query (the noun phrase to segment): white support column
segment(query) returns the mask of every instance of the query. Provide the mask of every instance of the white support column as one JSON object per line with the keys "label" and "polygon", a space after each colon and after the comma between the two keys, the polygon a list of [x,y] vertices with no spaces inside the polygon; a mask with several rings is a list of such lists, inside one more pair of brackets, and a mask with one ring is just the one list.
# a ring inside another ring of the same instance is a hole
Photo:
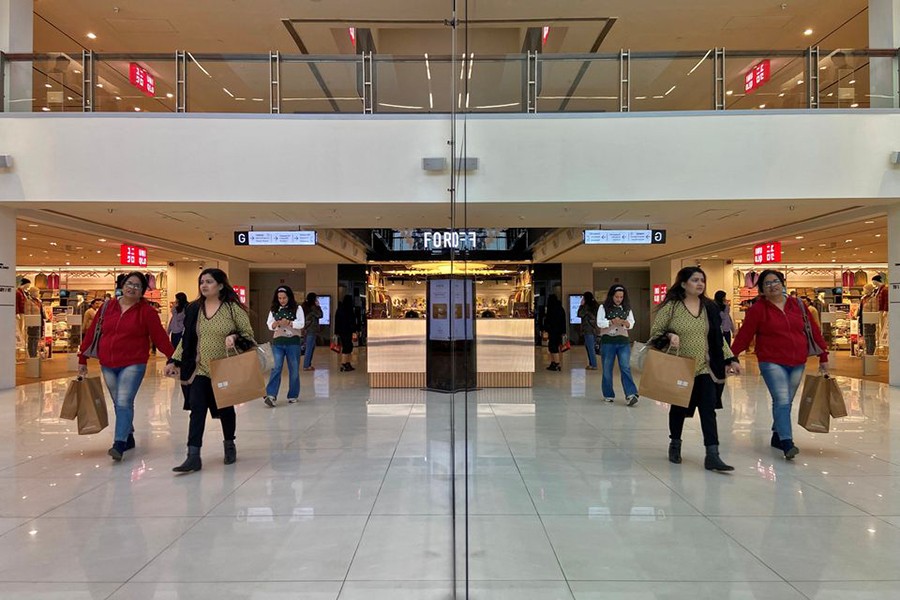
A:
{"label": "white support column", "polygon": [[15,294],[16,239],[16,215],[14,209],[0,206],[0,390],[15,387],[15,360],[16,338]]}
{"label": "white support column", "polygon": [[[7,53],[33,53],[33,0],[0,0],[0,51]],[[32,63],[14,63],[8,66],[4,80],[4,96],[6,105],[3,110],[26,112],[32,112]]]}
{"label": "white support column", "polygon": [[891,343],[889,350],[889,383],[893,386],[900,386],[900,349],[893,341],[898,339],[897,332],[900,332],[900,203],[889,208],[887,217],[888,231],[888,270],[889,304],[888,320]]}
{"label": "white support column", "polygon": [[[900,0],[869,0],[868,14],[869,24],[869,47],[882,49],[887,48],[895,49],[900,47]],[[898,66],[897,59],[877,58],[869,60],[871,107],[876,108],[898,108]]]}

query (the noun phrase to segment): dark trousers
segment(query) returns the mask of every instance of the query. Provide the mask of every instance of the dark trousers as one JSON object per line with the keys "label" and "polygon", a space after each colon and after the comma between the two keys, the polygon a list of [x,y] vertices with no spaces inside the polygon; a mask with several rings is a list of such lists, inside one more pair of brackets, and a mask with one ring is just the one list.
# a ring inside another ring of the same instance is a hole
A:
{"label": "dark trousers", "polygon": [[685,418],[692,417],[695,409],[699,412],[705,446],[718,445],[717,426],[715,409],[718,399],[718,386],[707,373],[695,377],[690,404],[689,408],[671,405],[669,415],[670,439],[681,440]]}
{"label": "dark trousers", "polygon": [[726,344],[729,346],[731,345],[732,336],[732,332],[723,332],[723,336]]}
{"label": "dark trousers", "polygon": [[224,440],[235,440],[236,416],[234,407],[216,408],[214,395],[210,378],[203,376],[197,376],[190,385],[184,387],[188,404],[190,408],[190,416],[188,440],[187,446],[201,447],[206,423],[207,411],[213,412],[213,416],[221,421]]}

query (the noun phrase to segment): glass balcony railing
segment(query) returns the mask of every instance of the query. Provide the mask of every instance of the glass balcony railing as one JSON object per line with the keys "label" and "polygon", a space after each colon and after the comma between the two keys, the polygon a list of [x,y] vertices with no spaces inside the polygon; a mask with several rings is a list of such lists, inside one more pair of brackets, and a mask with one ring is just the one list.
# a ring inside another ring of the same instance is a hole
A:
{"label": "glass balcony railing", "polygon": [[898,50],[825,50],[813,47],[806,50],[774,51],[621,52],[617,54],[540,54],[433,56],[352,55],[329,56],[266,54],[136,54],[60,53],[0,55],[2,110],[14,112],[175,112],[234,113],[448,113],[452,111],[478,113],[636,112],[657,111],[892,108],[898,105]]}

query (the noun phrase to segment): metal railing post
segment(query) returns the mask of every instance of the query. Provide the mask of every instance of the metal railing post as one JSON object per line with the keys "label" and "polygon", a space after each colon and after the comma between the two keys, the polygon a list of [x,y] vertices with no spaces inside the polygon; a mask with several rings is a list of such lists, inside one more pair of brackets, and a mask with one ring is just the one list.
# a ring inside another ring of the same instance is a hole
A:
{"label": "metal railing post", "polygon": [[6,54],[0,51],[0,112],[6,112],[5,99],[6,72],[8,63],[6,58]]}
{"label": "metal railing post", "polygon": [[270,99],[270,114],[280,114],[281,110],[281,98],[280,77],[281,73],[280,66],[280,52],[276,51],[269,53],[270,83],[269,91]]}
{"label": "metal railing post", "polygon": [[538,52],[528,50],[526,59],[527,63],[526,72],[526,112],[530,114],[537,114],[537,94]]}
{"label": "metal railing post", "polygon": [[713,74],[714,96],[714,110],[725,110],[725,104],[725,52],[725,48],[715,48],[714,53],[714,67]]}
{"label": "metal railing post", "polygon": [[619,97],[619,112],[630,112],[631,87],[630,76],[630,50],[621,49],[619,58],[620,68]]}
{"label": "metal railing post", "polygon": [[807,107],[810,109],[818,109],[820,106],[819,99],[819,50],[818,46],[810,46],[807,51],[807,94],[808,98]]}
{"label": "metal railing post", "polygon": [[94,77],[94,56],[92,51],[88,50],[83,50],[82,55],[82,106],[83,112],[93,112],[94,108],[94,90],[95,86]]}
{"label": "metal railing post", "polygon": [[373,56],[371,51],[361,53],[362,60],[363,80],[363,114],[372,114],[374,111],[374,98],[373,75]]}
{"label": "metal railing post", "polygon": [[187,74],[186,51],[176,51],[175,56],[175,95],[176,113],[185,113],[187,104]]}

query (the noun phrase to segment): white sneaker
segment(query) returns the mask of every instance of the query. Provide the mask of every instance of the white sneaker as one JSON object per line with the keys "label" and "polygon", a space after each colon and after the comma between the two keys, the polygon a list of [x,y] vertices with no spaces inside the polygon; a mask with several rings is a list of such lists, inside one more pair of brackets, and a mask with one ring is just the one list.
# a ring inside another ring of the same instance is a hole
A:
{"label": "white sneaker", "polygon": [[299,398],[288,398],[288,400],[287,400],[289,404],[293,404],[299,402]]}
{"label": "white sneaker", "polygon": [[613,403],[615,399],[613,398],[607,397],[603,399],[606,401],[604,402]]}
{"label": "white sneaker", "polygon": [[264,401],[265,405],[269,407],[275,407],[276,405],[276,398],[273,396],[267,396],[269,395],[265,396]]}

